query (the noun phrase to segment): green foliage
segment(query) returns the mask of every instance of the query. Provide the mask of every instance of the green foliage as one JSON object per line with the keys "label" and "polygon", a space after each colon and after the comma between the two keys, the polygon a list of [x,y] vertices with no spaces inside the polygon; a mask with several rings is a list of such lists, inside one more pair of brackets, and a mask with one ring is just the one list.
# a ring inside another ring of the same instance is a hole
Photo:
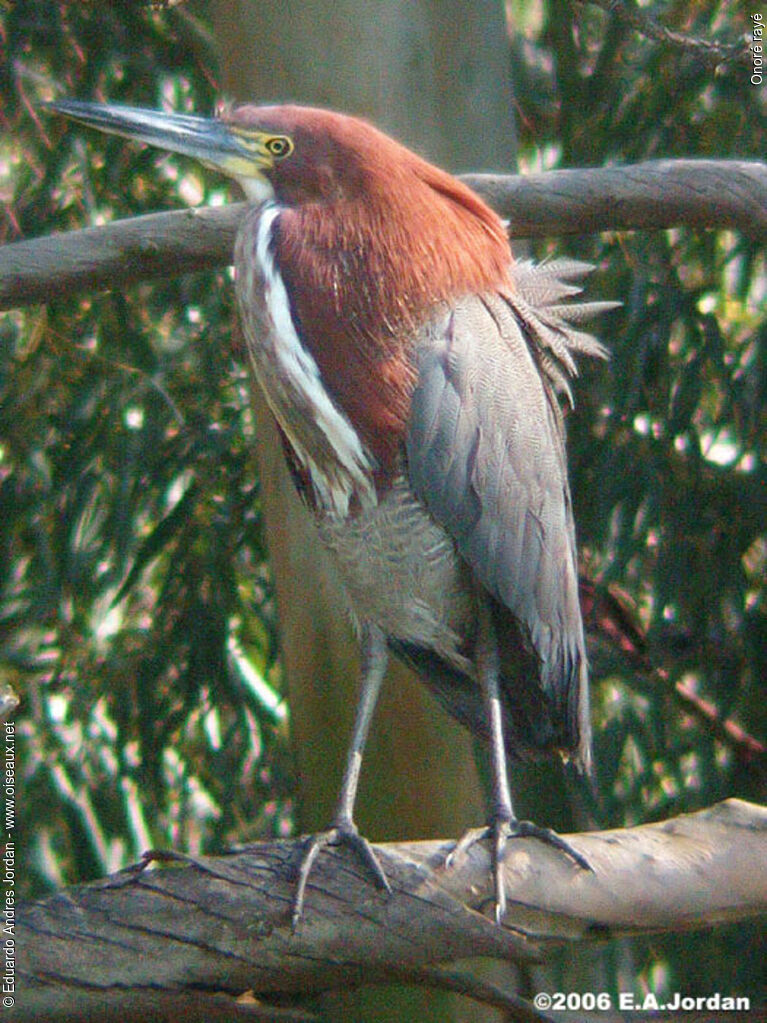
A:
{"label": "green foliage", "polygon": [[[679,229],[556,241],[555,248],[597,264],[588,293],[622,300],[623,308],[605,317],[599,331],[611,351],[610,365],[584,365],[568,427],[571,476],[582,557],[590,578],[627,596],[647,636],[647,651],[658,674],[642,670],[641,657],[592,655],[599,824],[618,826],[692,810],[731,795],[765,801],[765,760],[720,727],[728,719],[765,741],[764,681],[767,677],[765,423],[764,301],[767,277],[764,246],[733,232],[703,233]],[[696,47],[662,45],[635,32],[620,17],[588,4],[548,3],[534,50],[514,62],[522,167],[622,164],[663,157],[765,158],[765,89],[751,85],[748,64],[711,65]],[[632,944],[631,968],[652,991],[760,991],[757,928]],[[671,30],[703,40],[734,43],[750,33],[749,11],[724,2],[642,5],[642,11]],[[682,699],[676,687],[694,693],[695,701]]]}
{"label": "green foliage", "polygon": [[[274,833],[289,825],[290,804],[273,601],[263,542],[246,373],[232,342],[232,288],[227,271],[173,278],[124,292],[72,297],[0,319],[0,523],[0,633],[3,680],[20,692],[19,761],[24,787],[20,801],[28,890],[99,875],[133,861],[149,846],[218,849],[238,838]],[[94,133],[85,144],[69,126],[40,112],[40,101],[58,95],[103,94],[137,103],[211,108],[213,97],[198,38],[182,17],[91,5],[50,5],[51,21],[40,23],[37,3],[19,4],[5,17],[5,41],[16,62],[3,94],[8,130],[4,187],[14,190],[7,237],[65,230],[153,209],[179,207],[188,195],[207,203],[223,200],[219,181],[208,184],[200,171]]]}
{"label": "green foliage", "polygon": [[[216,849],[230,841],[286,828],[290,815],[274,609],[262,537],[246,376],[231,336],[231,286],[226,272],[167,279],[118,293],[80,296],[0,317],[0,672],[19,691],[20,797],[29,891],[103,874],[134,859],[148,845]],[[600,329],[613,354],[609,365],[584,366],[568,431],[576,516],[586,570],[601,587],[619,587],[647,635],[647,652],[623,652],[608,640],[595,661],[594,693],[600,825],[621,825],[693,809],[729,795],[764,800],[764,764],[726,723],[764,737],[767,628],[765,613],[765,254],[755,242],[730,232],[702,234],[682,228],[542,244],[538,254],[567,251],[598,264],[589,294],[624,301]],[[183,7],[155,12],[137,5],[66,4],[17,0],[2,19],[0,189],[8,202],[2,228],[5,240],[65,230],[193,201],[221,202],[221,183],[185,161],[74,128],[40,112],[39,101],[61,95],[206,111],[214,106],[212,60],[204,33]],[[519,28],[513,61],[523,170],[680,156],[764,158],[765,95],[741,63],[713,66],[698,49],[650,40],[593,4],[511,4]],[[737,962],[739,992],[755,990],[753,929],[613,948],[605,975],[693,993],[728,989]],[[729,3],[677,1],[640,7],[663,25],[689,36],[733,42],[749,30],[748,10]]]}
{"label": "green foliage", "polygon": [[[570,419],[570,459],[579,535],[589,575],[605,584],[616,584],[633,599],[647,634],[653,663],[670,674],[664,693],[640,675],[629,676],[629,684],[596,686],[598,753],[606,818],[616,824],[691,809],[730,794],[762,798],[764,778],[742,748],[724,745],[710,723],[673,702],[673,684],[681,681],[713,703],[722,719],[733,716],[758,736],[766,733],[761,684],[767,675],[764,574],[765,538],[763,301],[767,277],[764,248],[732,232],[703,235],[680,229],[578,240],[567,244],[573,254],[595,261],[600,271],[591,284],[604,297],[621,297],[624,308],[605,319],[604,336],[612,353],[610,365],[585,367],[576,412]],[[695,47],[665,47],[636,34],[620,18],[588,5],[550,5],[541,38],[554,71],[548,78],[548,104],[526,108],[525,66],[520,65],[521,141],[525,163],[554,146],[564,166],[676,156],[761,158],[764,152],[765,92],[750,84],[748,67],[735,63],[713,68]],[[724,5],[677,4],[663,10],[663,25],[692,37],[733,43],[750,29],[746,12],[724,20]],[[660,8],[644,9],[659,19]]]}

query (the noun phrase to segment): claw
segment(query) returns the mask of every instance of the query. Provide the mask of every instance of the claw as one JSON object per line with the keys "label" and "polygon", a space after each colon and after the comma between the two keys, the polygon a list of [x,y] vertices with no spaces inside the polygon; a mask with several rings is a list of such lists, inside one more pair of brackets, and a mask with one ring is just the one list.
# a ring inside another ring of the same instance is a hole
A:
{"label": "claw", "polygon": [[513,818],[507,821],[502,815],[484,827],[468,830],[448,854],[445,860],[445,866],[449,869],[459,857],[478,842],[487,839],[492,839],[492,868],[495,892],[495,918],[497,923],[501,924],[506,911],[506,898],[502,869],[507,843],[515,838],[532,837],[563,852],[580,868],[593,872],[593,869],[584,856],[578,852],[566,841],[551,829],[541,827],[530,821]]}
{"label": "claw", "polygon": [[453,848],[447,855],[445,859],[445,867],[450,870],[455,862],[474,845],[478,842],[490,837],[491,833],[490,825],[467,830],[455,844]]}
{"label": "claw", "polygon": [[376,886],[390,895],[392,890],[388,880],[379,860],[367,839],[360,835],[355,824],[351,821],[338,824],[324,831],[308,836],[305,842],[298,871],[298,879],[291,917],[292,929],[295,933],[303,915],[306,889],[309,877],[315,862],[322,850],[331,845],[345,845],[353,851],[373,876]]}

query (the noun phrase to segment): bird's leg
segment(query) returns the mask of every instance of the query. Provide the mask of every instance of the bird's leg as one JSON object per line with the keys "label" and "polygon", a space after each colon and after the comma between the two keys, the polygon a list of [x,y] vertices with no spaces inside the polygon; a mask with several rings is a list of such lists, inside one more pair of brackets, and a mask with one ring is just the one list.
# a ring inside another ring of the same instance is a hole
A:
{"label": "bird's leg", "polygon": [[377,885],[390,893],[391,889],[383,869],[370,844],[358,831],[353,815],[363,753],[379,692],[387,669],[388,655],[385,637],[382,630],[366,623],[363,627],[361,640],[362,658],[360,695],[337,806],[329,829],[310,836],[303,848],[292,915],[294,931],[302,916],[306,887],[311,870],[321,850],[330,844],[344,844],[353,849],[373,875]]}
{"label": "bird's leg", "polygon": [[464,835],[448,858],[448,864],[472,845],[486,837],[492,838],[492,860],[495,894],[495,920],[500,923],[506,912],[506,897],[502,873],[502,864],[505,844],[515,821],[512,805],[507,769],[499,685],[500,665],[497,645],[490,607],[486,601],[480,598],[478,612],[478,631],[475,660],[478,678],[486,705],[489,721],[492,770],[492,799],[491,822],[486,828],[472,829]]}
{"label": "bird's leg", "polygon": [[503,880],[503,859],[507,841],[519,837],[534,837],[564,852],[584,869],[592,869],[587,861],[563,839],[550,829],[540,827],[532,822],[517,820],[513,810],[508,777],[499,684],[500,668],[498,649],[490,606],[486,601],[480,600],[478,612],[478,634],[476,650],[476,663],[478,678],[486,704],[489,724],[492,768],[492,806],[491,821],[487,827],[469,830],[456,845],[447,858],[446,865],[450,866],[455,859],[478,841],[488,838],[492,839],[492,860],[495,894],[495,915],[497,923],[501,924],[506,910],[506,895]]}

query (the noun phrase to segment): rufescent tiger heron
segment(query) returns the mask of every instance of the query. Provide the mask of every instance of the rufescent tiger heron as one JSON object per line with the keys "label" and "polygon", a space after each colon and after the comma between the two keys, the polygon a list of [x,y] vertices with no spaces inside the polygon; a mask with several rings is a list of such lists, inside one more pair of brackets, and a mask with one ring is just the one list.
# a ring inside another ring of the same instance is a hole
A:
{"label": "rufescent tiger heron", "polygon": [[497,920],[505,913],[502,860],[507,839],[531,835],[561,849],[584,869],[589,864],[555,833],[514,817],[505,759],[558,753],[588,772],[591,760],[588,682],[560,396],[569,401],[575,354],[604,355],[604,348],[577,326],[612,303],[571,303],[587,265],[575,262],[514,263],[502,220],[465,185],[358,118],[300,106],[238,106],[213,119],[65,100],[52,108],[86,125],[190,156],[237,179],[250,202],[237,235],[235,255],[237,303],[253,369],[279,426],[293,475],[343,579],[362,646],[361,694],[336,812],[330,829],[306,839],[294,907],[294,925],[302,913],[307,878],[318,853],[329,843],[343,842],[355,849],[382,888],[390,888],[378,859],[353,822],[353,811],[363,751],[390,650],[413,667],[451,714],[490,743],[493,769],[493,802],[489,827],[469,832],[456,848],[463,850],[483,836],[492,839]]}

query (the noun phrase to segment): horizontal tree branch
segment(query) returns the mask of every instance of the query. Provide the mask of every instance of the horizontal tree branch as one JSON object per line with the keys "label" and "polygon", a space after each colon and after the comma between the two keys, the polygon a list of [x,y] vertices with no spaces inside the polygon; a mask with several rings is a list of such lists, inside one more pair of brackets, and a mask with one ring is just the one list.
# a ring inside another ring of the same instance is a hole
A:
{"label": "horizontal tree branch", "polygon": [[488,919],[492,890],[489,855],[484,843],[476,844],[462,860],[446,870],[445,856],[452,842],[395,843],[376,846],[394,890],[390,898],[376,889],[362,867],[345,850],[331,849],[321,856],[311,877],[304,918],[295,935],[289,928],[299,843],[286,841],[259,844],[223,857],[160,856],[181,861],[158,869],[133,868],[96,883],[71,888],[18,910],[19,976],[15,1020],[142,1019],[150,1006],[154,1020],[184,1019],[213,1019],[228,1004],[231,1018],[251,1004],[235,1000],[245,992],[256,992],[259,1003],[288,995],[412,976],[422,984],[427,969],[477,954],[514,960],[537,959],[549,943],[574,942],[665,930],[682,930],[749,918],[767,910],[767,809],[730,799],[705,811],[631,829],[568,836],[568,841],[589,860],[594,872],[582,871],[556,851],[529,838],[511,842],[504,866],[508,911],[501,928]]}
{"label": "horizontal tree branch", "polygon": [[[732,160],[659,160],[628,166],[555,171],[530,175],[467,175],[463,179],[509,220],[511,237],[535,237],[614,230],[655,229],[684,225],[699,228],[734,228],[757,240],[767,238],[767,164]],[[0,248],[0,310],[42,302],[80,290],[115,286],[231,263],[235,233],[244,209],[242,203],[223,207],[190,209],[126,219],[106,226],[18,242]]]}
{"label": "horizontal tree branch", "polygon": [[609,230],[648,230],[686,226],[698,228],[733,228],[758,241],[767,241],[767,163],[753,161],[669,159],[643,162],[632,165],[561,170],[531,175],[466,175],[463,180],[478,192],[500,213],[509,219],[511,237],[536,237],[565,234],[581,234]]}

